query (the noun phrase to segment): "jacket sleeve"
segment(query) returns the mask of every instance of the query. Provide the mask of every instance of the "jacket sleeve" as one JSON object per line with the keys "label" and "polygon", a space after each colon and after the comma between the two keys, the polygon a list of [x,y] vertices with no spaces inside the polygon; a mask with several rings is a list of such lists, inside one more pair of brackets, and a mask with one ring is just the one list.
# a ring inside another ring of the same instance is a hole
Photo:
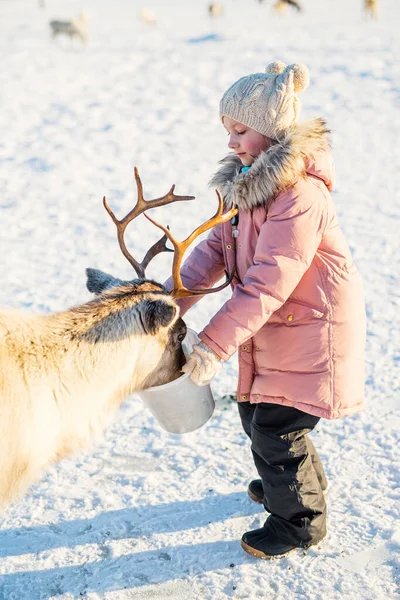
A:
{"label": "jacket sleeve", "polygon": [[[205,289],[211,287],[224,276],[225,268],[221,239],[222,233],[222,225],[216,225],[210,232],[207,238],[198,244],[191,253],[184,263],[181,269],[181,275],[183,284],[188,288],[195,289]],[[180,308],[180,316],[183,316],[194,304],[200,300],[204,296],[198,295],[180,299],[177,302]],[[163,284],[170,292],[173,287],[172,276]]]}
{"label": "jacket sleeve", "polygon": [[310,265],[320,244],[327,219],[327,203],[322,191],[315,188],[315,193],[305,194],[297,194],[294,187],[278,196],[269,209],[268,217],[260,231],[252,265],[248,270],[242,283],[237,285],[232,296],[222,307],[211,320],[209,324],[200,334],[200,338],[222,358],[226,361],[234,353],[241,344],[253,336],[268,320],[273,312],[279,309],[291,294]]}

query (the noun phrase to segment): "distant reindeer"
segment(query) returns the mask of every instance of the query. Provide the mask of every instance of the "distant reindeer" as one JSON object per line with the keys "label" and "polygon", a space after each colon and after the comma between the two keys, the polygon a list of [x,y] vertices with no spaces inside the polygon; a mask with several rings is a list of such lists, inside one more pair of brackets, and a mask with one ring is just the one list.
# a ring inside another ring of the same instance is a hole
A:
{"label": "distant reindeer", "polygon": [[277,0],[274,5],[273,7],[275,11],[276,12],[280,14],[286,14],[287,10],[289,6],[296,9],[298,13],[302,11],[301,6],[298,0]]}
{"label": "distant reindeer", "polygon": [[142,7],[139,11],[138,15],[140,20],[141,20],[149,25],[155,25],[156,23],[156,19],[153,13],[150,9]]}
{"label": "distant reindeer", "polygon": [[224,13],[224,9],[223,5],[219,2],[214,2],[209,4],[208,9],[209,16],[212,18],[216,18],[222,16]]}
{"label": "distant reindeer", "polygon": [[49,23],[53,39],[60,35],[64,35],[70,38],[72,42],[76,38],[85,44],[88,42],[88,17],[86,12],[81,12],[78,17],[72,20],[65,21],[57,20],[53,20]]}
{"label": "distant reindeer", "polygon": [[367,19],[378,20],[379,12],[379,0],[364,0],[364,12]]}
{"label": "distant reindeer", "polygon": [[[136,270],[138,278],[127,283],[95,269],[87,269],[87,288],[98,297],[82,305],[48,316],[29,315],[17,310],[0,312],[0,508],[26,490],[50,464],[87,446],[91,439],[102,432],[123,400],[135,391],[169,382],[179,377],[185,361],[182,346],[187,329],[179,314],[175,299],[184,296],[209,293],[223,289],[233,277],[219,287],[205,290],[189,290],[183,286],[180,276],[180,266],[185,249],[197,236],[219,223],[225,223],[236,210],[223,214],[223,201],[219,194],[219,208],[214,216],[196,229],[184,242],[177,242],[169,231],[148,251],[141,264],[129,254],[124,241],[124,232],[130,222],[150,208],[194,198],[174,195],[174,185],[164,197],[146,201],[137,169],[135,169],[138,197],[137,204],[121,221],[117,220],[104,198],[104,205],[117,227],[118,239],[122,252]],[[173,280],[175,289],[170,293],[161,285],[145,278],[145,267],[158,252],[166,251],[167,236],[174,245]]]}

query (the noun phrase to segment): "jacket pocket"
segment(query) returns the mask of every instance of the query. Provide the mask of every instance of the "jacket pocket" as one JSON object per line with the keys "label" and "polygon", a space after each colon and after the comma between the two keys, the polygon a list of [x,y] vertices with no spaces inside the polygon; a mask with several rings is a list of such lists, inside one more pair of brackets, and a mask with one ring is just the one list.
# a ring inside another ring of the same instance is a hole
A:
{"label": "jacket pocket", "polygon": [[268,321],[269,324],[276,323],[284,324],[291,326],[312,321],[318,319],[324,319],[326,315],[323,311],[312,306],[301,303],[298,301],[289,300],[282,305],[280,309],[273,313]]}

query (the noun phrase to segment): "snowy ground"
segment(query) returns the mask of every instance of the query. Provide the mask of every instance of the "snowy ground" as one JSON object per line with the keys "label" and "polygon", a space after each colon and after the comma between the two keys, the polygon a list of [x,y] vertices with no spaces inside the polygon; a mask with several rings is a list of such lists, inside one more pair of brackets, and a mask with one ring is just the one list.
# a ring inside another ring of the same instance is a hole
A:
{"label": "snowy ground", "polygon": [[[130,279],[132,271],[117,247],[114,228],[100,201],[104,193],[119,216],[129,211],[134,197],[133,166],[139,166],[148,199],[164,193],[174,181],[179,194],[194,194],[198,199],[192,205],[170,207],[167,220],[180,238],[215,211],[215,197],[207,188],[208,179],[226,150],[226,138],[217,118],[218,101],[225,88],[241,75],[264,68],[273,59],[309,64],[312,77],[311,86],[303,95],[304,117],[325,116],[333,128],[337,178],[335,197],[340,220],[365,281],[368,317],[366,412],[335,422],[321,421],[313,436],[330,479],[328,537],[320,546],[270,563],[253,559],[240,549],[241,533],[262,523],[265,516],[246,494],[247,483],[255,474],[247,439],[241,430],[235,404],[219,399],[235,387],[236,362],[232,360],[215,380],[217,411],[205,427],[191,434],[176,437],[163,431],[135,396],[127,400],[102,442],[90,451],[70,459],[51,469],[26,497],[7,510],[0,520],[0,600],[97,599],[221,600],[225,598],[297,600],[340,599],[371,600],[400,598],[400,530],[395,528],[399,513],[399,407],[400,217],[398,160],[399,56],[397,0],[385,0],[379,23],[366,22],[361,16],[361,0],[304,0],[305,14],[278,18],[267,3],[245,0],[225,0],[226,15],[214,24],[207,17],[205,0],[160,0],[149,3],[159,22],[152,28],[137,20],[138,1],[49,0],[43,10],[32,0],[1,0],[0,5],[1,98],[0,129],[0,304],[42,312],[56,311],[88,299],[83,268],[91,265]],[[91,38],[88,48],[72,47],[65,38],[50,42],[48,20],[73,16],[83,9],[89,11]],[[143,218],[129,232],[129,246],[140,256],[158,233]],[[187,317],[188,325],[199,331],[226,296],[205,298]],[[163,281],[170,270],[169,256],[157,257],[148,275]],[[166,209],[160,209],[155,216],[165,222]]]}

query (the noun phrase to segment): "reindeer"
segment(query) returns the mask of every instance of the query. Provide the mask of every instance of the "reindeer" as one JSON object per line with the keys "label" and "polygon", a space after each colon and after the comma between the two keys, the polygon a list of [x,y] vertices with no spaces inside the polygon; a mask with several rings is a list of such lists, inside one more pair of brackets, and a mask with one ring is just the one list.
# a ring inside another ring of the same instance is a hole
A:
{"label": "reindeer", "polygon": [[378,20],[379,12],[379,0],[364,0],[363,6],[364,12],[366,19]]}
{"label": "reindeer", "polygon": [[[149,250],[141,263],[137,262],[125,247],[124,234],[128,224],[148,209],[174,202],[195,199],[190,196],[175,196],[174,185],[164,197],[145,201],[139,173],[135,167],[138,198],[135,207],[121,220],[117,219],[104,198],[102,202],[116,226],[120,249],[136,271],[138,278],[128,282],[117,279],[96,269],[87,269],[87,288],[96,294],[95,299],[65,311],[46,316],[30,315],[17,310],[0,312],[0,508],[4,506],[26,490],[49,465],[85,447],[104,430],[124,398],[136,391],[169,382],[179,377],[185,360],[182,347],[186,329],[175,300],[188,295],[211,293],[224,288],[233,279],[233,274],[220,286],[206,290],[191,290],[184,287],[180,278],[180,265],[187,246],[199,235],[219,223],[224,223],[233,216],[235,209],[223,214],[223,201],[218,192],[219,205],[215,216],[199,226],[184,242],[177,242],[169,231]],[[145,278],[145,270],[151,259],[160,252],[170,250],[165,246],[168,237],[174,245],[173,277],[174,288],[170,294],[161,284]]]}
{"label": "reindeer", "polygon": [[301,12],[301,6],[298,0],[277,0],[273,6],[274,11],[282,15],[286,14],[287,12],[288,6],[290,6],[295,9],[298,11],[296,12]]}
{"label": "reindeer", "polygon": [[139,11],[138,15],[139,19],[149,25],[156,25],[157,22],[155,17],[153,13],[150,9],[143,7],[139,10]]}
{"label": "reindeer", "polygon": [[72,42],[76,38],[80,40],[83,44],[87,44],[89,39],[88,32],[88,16],[86,12],[81,12],[77,18],[68,21],[54,20],[50,21],[49,24],[51,30],[52,38],[55,39],[59,35],[64,35],[70,38]]}
{"label": "reindeer", "polygon": [[212,18],[216,18],[221,17],[224,13],[224,9],[223,5],[219,2],[214,2],[209,4],[208,9],[209,16]]}

